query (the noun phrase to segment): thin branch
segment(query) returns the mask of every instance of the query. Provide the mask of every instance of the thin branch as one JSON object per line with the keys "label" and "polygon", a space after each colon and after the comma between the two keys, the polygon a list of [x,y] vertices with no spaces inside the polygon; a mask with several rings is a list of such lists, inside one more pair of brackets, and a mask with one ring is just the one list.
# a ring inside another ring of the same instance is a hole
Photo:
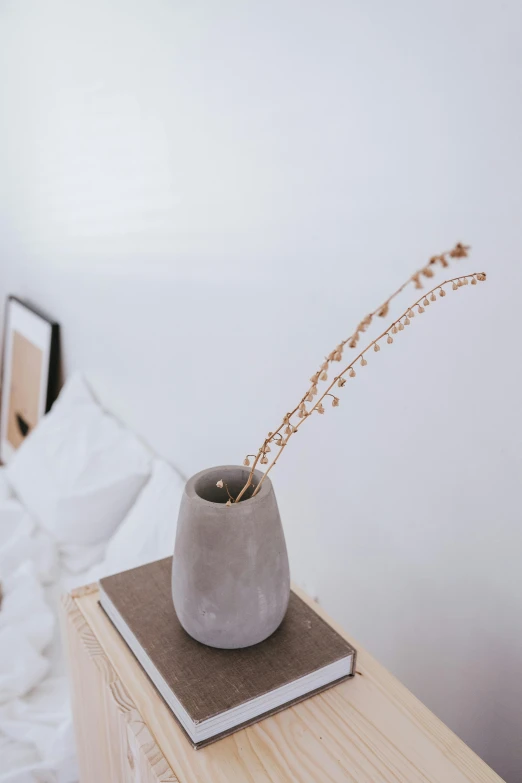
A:
{"label": "thin branch", "polygon": [[355,364],[373,347],[377,346],[377,350],[380,350],[379,341],[386,337],[388,342],[393,342],[391,335],[396,327],[404,321],[409,323],[413,312],[413,308],[420,307],[422,313],[425,307],[429,305],[430,301],[437,301],[427,298],[438,290],[440,296],[445,295],[444,285],[452,284],[454,291],[471,281],[474,285],[476,280],[483,281],[487,279],[485,273],[473,273],[467,275],[446,280],[425,293],[405,310],[399,318],[394,321],[377,337],[373,340],[337,375],[312,407],[295,427],[293,432],[288,435],[281,449],[267,469],[252,495],[253,498],[260,489],[265,479],[277,462],[282,451],[290,439],[316,409],[321,412],[322,402],[326,396],[334,396],[334,402],[337,398],[330,393],[336,383],[342,388],[346,381],[345,375],[353,370]]}
{"label": "thin branch", "polygon": [[362,332],[366,331],[375,316],[384,317],[388,314],[390,304],[408,285],[413,284],[418,290],[422,288],[422,277],[430,278],[434,276],[433,267],[438,264],[446,268],[449,264],[448,258],[456,258],[467,257],[469,248],[461,243],[457,243],[453,249],[433,256],[427,264],[416,272],[376,309],[362,320],[353,334],[344,340],[326,357],[320,369],[310,379],[311,385],[293,410],[286,414],[278,428],[273,432],[269,432],[258,452],[253,463],[246,483],[236,498],[235,502],[239,502],[251,484],[257,464],[264,454],[265,447],[285,429],[285,435],[294,434],[293,430],[286,432],[292,425],[290,420],[306,401],[311,401],[316,394],[317,382],[327,379],[321,377],[329,368],[332,361],[341,361],[345,345],[355,348]]}
{"label": "thin branch", "polygon": [[228,486],[226,482],[223,482],[230,501],[234,502],[234,498],[231,494],[229,490]]}

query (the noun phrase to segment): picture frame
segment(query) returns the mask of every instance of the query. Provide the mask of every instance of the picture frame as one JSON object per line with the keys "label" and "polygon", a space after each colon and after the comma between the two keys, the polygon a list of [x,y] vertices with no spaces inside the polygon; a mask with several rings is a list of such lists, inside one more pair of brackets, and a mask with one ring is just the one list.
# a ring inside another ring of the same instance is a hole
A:
{"label": "picture frame", "polygon": [[11,295],[7,298],[5,319],[0,416],[0,462],[7,464],[27,436],[49,410],[57,396],[59,388],[59,324],[38,309],[15,296]]}

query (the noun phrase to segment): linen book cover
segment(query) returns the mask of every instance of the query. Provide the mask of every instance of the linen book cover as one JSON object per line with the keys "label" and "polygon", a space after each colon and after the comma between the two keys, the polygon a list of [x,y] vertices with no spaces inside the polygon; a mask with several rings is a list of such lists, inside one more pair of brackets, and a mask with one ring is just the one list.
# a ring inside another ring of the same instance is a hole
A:
{"label": "linen book cover", "polygon": [[292,591],[285,619],[275,633],[262,643],[240,650],[224,650],[208,647],[192,639],[179,624],[171,597],[172,557],[100,579],[100,603],[173,712],[194,746],[200,747],[354,675],[356,654],[355,649]]}

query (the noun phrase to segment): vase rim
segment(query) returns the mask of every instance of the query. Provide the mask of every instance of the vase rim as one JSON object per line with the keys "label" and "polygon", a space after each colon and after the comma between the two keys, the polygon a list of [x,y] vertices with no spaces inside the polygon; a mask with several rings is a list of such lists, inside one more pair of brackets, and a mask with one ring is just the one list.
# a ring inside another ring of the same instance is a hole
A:
{"label": "vase rim", "polygon": [[[272,484],[270,478],[266,477],[259,492],[255,497],[251,497],[229,506],[224,503],[216,502],[203,498],[196,490],[196,485],[200,478],[211,472],[223,472],[223,478],[226,478],[226,472],[232,470],[236,471],[239,470],[249,473],[249,469],[244,466],[238,465],[225,465],[208,468],[198,472],[188,479],[185,486],[185,492],[188,497],[211,507],[220,508],[226,508],[228,512],[232,510],[238,510],[253,503],[258,502],[272,491]],[[264,473],[256,469],[254,475],[258,482],[262,479]]]}

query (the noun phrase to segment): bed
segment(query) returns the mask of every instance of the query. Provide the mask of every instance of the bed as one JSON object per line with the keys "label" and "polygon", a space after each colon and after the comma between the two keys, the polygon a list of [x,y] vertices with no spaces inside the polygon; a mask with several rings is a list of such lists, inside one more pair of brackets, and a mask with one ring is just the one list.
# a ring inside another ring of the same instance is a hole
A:
{"label": "bed", "polygon": [[74,783],[77,775],[66,668],[58,624],[58,606],[61,593],[105,575],[168,555],[173,551],[177,513],[184,482],[175,469],[151,453],[139,439],[98,405],[82,376],[76,375],[67,383],[51,411],[25,441],[7,467],[0,468],[0,783]]}

